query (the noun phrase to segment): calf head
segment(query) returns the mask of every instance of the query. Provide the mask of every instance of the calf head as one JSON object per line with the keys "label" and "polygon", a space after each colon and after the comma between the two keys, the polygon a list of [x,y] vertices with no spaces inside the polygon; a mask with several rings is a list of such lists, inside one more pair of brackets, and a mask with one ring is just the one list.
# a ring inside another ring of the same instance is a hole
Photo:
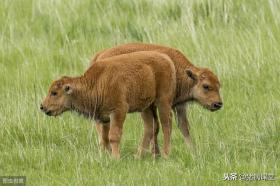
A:
{"label": "calf head", "polygon": [[51,116],[56,116],[61,114],[65,111],[69,110],[71,106],[71,95],[73,91],[72,87],[70,86],[71,80],[71,78],[67,77],[63,77],[53,82],[50,87],[48,93],[46,97],[43,101],[40,106],[40,108],[46,115]]}
{"label": "calf head", "polygon": [[194,81],[194,85],[191,89],[190,93],[192,98],[196,101],[197,101],[208,110],[213,111],[219,110],[222,106],[223,104],[219,93],[220,85],[219,81],[216,75],[208,69],[200,69],[195,71],[193,70],[187,70],[187,75]]}

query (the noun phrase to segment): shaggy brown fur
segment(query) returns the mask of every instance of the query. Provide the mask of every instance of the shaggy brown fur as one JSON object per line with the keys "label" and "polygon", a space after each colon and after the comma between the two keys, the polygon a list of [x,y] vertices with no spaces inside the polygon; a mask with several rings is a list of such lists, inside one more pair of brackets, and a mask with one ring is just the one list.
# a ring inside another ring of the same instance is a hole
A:
{"label": "shaggy brown fur", "polygon": [[[218,110],[222,107],[222,103],[219,92],[220,84],[218,79],[215,74],[208,69],[203,68],[199,68],[190,63],[190,62],[180,51],[173,48],[157,45],[152,44],[136,43],[131,43],[117,46],[109,49],[106,49],[96,54],[94,58],[91,62],[91,65],[97,62],[98,60],[113,56],[140,51],[155,51],[166,54],[171,58],[174,64],[176,71],[176,94],[175,98],[173,102],[173,110],[177,117],[178,124],[187,144],[191,146],[191,141],[189,135],[189,126],[188,121],[186,115],[186,103],[192,101],[197,101],[206,108],[212,111]],[[100,123],[97,123],[96,126],[99,133],[106,131],[106,129],[101,129],[104,125]],[[158,121],[157,116],[154,110],[154,120],[158,127]],[[157,144],[152,146],[152,147],[158,151]]]}
{"label": "shaggy brown fur", "polygon": [[99,123],[106,123],[110,121],[110,129],[107,129],[109,125],[104,125],[104,133],[106,140],[103,145],[108,148],[108,141],[111,147],[113,156],[119,158],[119,145],[122,132],[123,123],[125,119],[126,113],[140,111],[145,122],[150,124],[145,126],[143,140],[139,150],[140,156],[144,149],[148,148],[151,139],[153,135],[153,125],[150,125],[153,119],[153,112],[155,105],[159,110],[159,114],[163,130],[164,138],[164,155],[168,155],[169,151],[171,127],[171,107],[175,93],[176,78],[175,69],[173,63],[167,55],[152,51],[142,51],[129,54],[126,54],[102,60],[98,63],[93,64],[81,77],[65,77],[53,82],[49,89],[49,93],[43,102],[41,108],[47,115],[56,116],[68,110],[73,110],[87,117],[92,118]]}

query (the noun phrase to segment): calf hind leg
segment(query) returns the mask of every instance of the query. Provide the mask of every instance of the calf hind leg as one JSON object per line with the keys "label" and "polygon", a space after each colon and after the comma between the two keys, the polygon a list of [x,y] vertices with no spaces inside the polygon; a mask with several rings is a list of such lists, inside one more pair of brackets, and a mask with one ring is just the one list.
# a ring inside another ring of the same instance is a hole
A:
{"label": "calf hind leg", "polygon": [[166,159],[168,156],[170,151],[171,135],[172,125],[172,121],[171,104],[168,102],[160,102],[158,106],[159,111],[159,115],[162,127],[164,139],[163,150],[163,155]]}
{"label": "calf hind leg", "polygon": [[109,136],[109,140],[112,150],[112,156],[115,158],[119,159],[120,157],[120,142],[122,134],[122,131],[123,125],[127,111],[128,110],[123,110],[121,111],[120,110],[113,112],[110,116],[110,125]]}
{"label": "calf hind leg", "polygon": [[157,113],[156,107],[154,106],[150,109],[152,109],[153,117],[153,133],[151,141],[151,151],[154,157],[158,156],[160,155],[160,151],[157,138],[159,131],[159,119]]}

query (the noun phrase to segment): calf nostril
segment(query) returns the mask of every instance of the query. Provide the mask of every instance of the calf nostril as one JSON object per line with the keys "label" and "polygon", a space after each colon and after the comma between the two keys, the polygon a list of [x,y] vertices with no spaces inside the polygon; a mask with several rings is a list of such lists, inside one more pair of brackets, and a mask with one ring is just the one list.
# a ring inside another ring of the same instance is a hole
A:
{"label": "calf nostril", "polygon": [[44,110],[44,108],[42,104],[40,106],[40,110]]}
{"label": "calf nostril", "polygon": [[216,102],[218,103],[214,103],[214,107],[217,108],[221,108],[223,104],[222,102]]}
{"label": "calf nostril", "polygon": [[50,111],[46,111],[45,113],[50,116],[51,115],[51,111],[49,110]]}

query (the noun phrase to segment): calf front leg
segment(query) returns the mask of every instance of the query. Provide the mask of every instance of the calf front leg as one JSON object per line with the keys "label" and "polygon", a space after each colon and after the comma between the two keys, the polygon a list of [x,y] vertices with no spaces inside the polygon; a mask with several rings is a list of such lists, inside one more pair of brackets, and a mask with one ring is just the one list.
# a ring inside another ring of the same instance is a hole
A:
{"label": "calf front leg", "polygon": [[99,139],[99,143],[102,149],[102,150],[106,150],[110,152],[111,150],[111,148],[109,142],[109,136],[108,138],[110,127],[110,123],[103,123],[99,121],[95,121],[97,122],[95,124]]}
{"label": "calf front leg", "polygon": [[178,126],[180,130],[184,137],[184,140],[187,145],[191,147],[192,145],[192,144],[189,133],[189,123],[187,119],[186,112],[186,103],[182,103],[184,104],[177,105],[175,106],[174,111],[176,113],[178,124]]}
{"label": "calf front leg", "polygon": [[117,110],[118,111],[114,111],[111,115],[110,113],[110,124],[109,137],[109,141],[111,146],[112,152],[112,156],[115,158],[119,159],[120,157],[120,142],[122,134],[122,131],[123,125],[127,111],[128,110],[123,111]]}

